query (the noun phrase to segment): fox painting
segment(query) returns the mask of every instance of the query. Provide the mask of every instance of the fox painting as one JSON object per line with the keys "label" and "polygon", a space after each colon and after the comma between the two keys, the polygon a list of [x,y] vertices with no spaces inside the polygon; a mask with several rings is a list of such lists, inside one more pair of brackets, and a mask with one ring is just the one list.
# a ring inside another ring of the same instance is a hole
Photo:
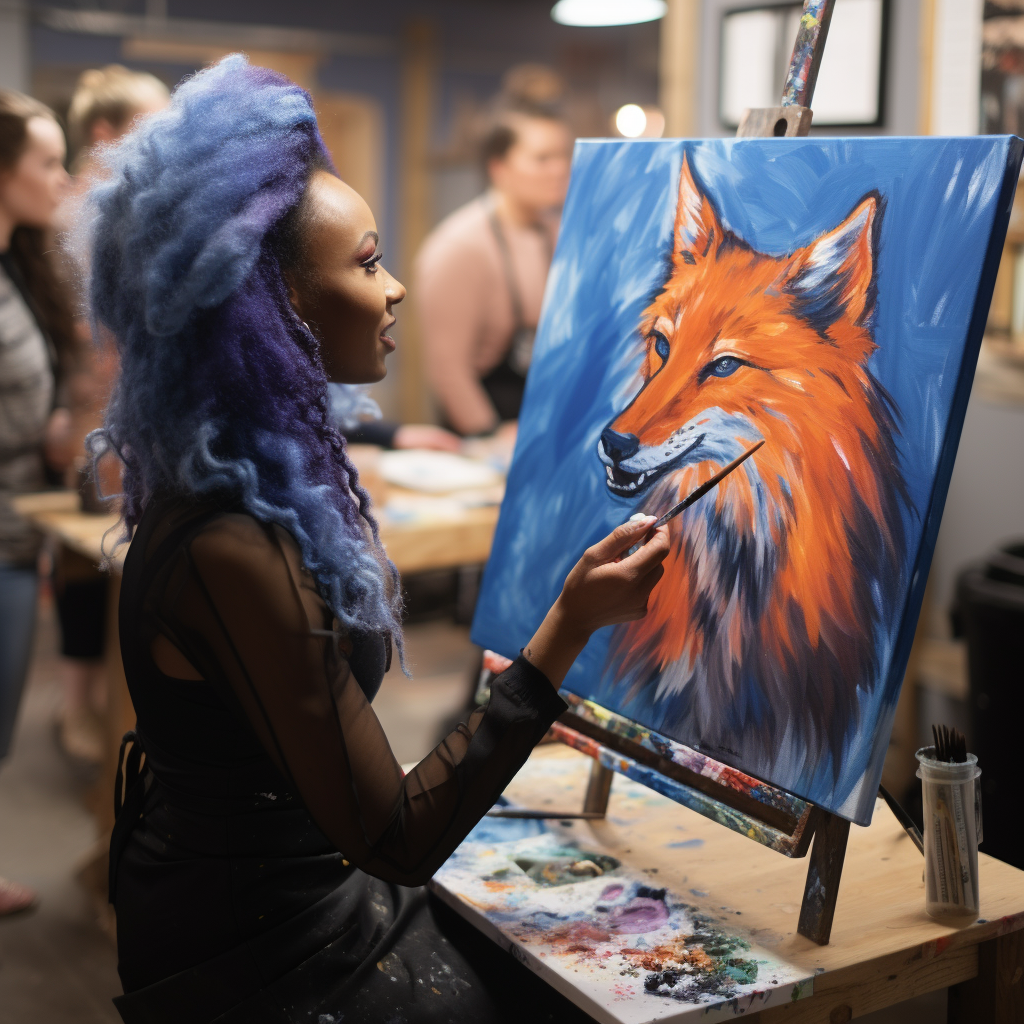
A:
{"label": "fox painting", "polygon": [[620,689],[622,714],[638,697],[660,723],[658,729],[745,769],[767,775],[781,759],[829,766],[838,777],[847,741],[857,725],[859,701],[879,677],[878,631],[894,616],[904,578],[904,510],[910,508],[897,453],[900,411],[868,367],[879,340],[874,337],[880,231],[886,204],[878,192],[867,193],[833,229],[783,256],[760,253],[726,228],[685,157],[679,183],[670,271],[662,289],[641,315],[642,383],[625,408],[601,432],[597,451],[608,492],[630,501],[633,511],[661,514],[756,441],[766,442],[743,466],[670,524],[671,552],[644,619],[615,629],[604,673]]}
{"label": "fox painting", "polygon": [[[668,524],[670,553],[644,619],[596,631],[566,675],[562,691],[860,824],[869,824],[950,481],[1024,152],[1021,138],[579,139],[538,329],[504,499],[471,630],[474,643],[512,658],[542,620],[582,551],[639,511],[661,515],[756,442],[764,442],[739,468]],[[960,486],[959,505],[984,499]]]}

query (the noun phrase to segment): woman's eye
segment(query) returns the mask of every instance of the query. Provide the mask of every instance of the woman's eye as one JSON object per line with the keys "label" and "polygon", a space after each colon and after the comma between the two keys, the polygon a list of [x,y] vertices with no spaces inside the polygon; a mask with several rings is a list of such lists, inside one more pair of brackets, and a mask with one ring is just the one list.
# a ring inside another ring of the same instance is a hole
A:
{"label": "woman's eye", "polygon": [[670,346],[668,341],[661,333],[654,332],[653,336],[655,340],[654,347],[655,351],[662,361],[667,361],[670,351]]}
{"label": "woman's eye", "polygon": [[710,375],[721,377],[727,377],[734,373],[743,363],[738,358],[731,356],[725,356],[716,360],[711,363],[708,371]]}
{"label": "woman's eye", "polygon": [[372,273],[376,272],[377,266],[382,259],[384,253],[380,250],[377,250],[374,255],[360,264],[364,269]]}

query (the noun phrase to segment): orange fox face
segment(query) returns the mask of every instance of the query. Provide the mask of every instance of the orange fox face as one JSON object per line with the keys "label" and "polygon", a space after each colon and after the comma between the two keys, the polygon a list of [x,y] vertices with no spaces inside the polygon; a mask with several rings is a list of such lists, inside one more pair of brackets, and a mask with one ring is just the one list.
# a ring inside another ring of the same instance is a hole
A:
{"label": "orange fox face", "polygon": [[874,628],[892,610],[887,603],[901,565],[903,538],[901,504],[906,501],[895,445],[898,410],[866,365],[876,346],[872,331],[878,239],[884,204],[877,192],[864,196],[838,226],[787,256],[761,254],[727,230],[684,159],[675,224],[670,278],[641,317],[642,387],[602,433],[597,450],[612,494],[636,498],[639,509],[659,515],[758,439],[766,442],[755,456],[671,524],[673,547],[645,619],[615,631],[608,670],[649,702],[673,701],[665,723],[708,752],[735,757],[740,749],[761,751],[746,767],[762,771],[790,745],[792,753],[829,758],[838,772],[845,739],[856,720],[857,688],[871,686],[876,666]]}

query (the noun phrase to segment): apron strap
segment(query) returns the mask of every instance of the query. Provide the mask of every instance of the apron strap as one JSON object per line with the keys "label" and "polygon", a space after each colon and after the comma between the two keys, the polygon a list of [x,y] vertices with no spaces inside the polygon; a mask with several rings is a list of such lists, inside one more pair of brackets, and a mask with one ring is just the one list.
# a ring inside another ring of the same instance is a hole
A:
{"label": "apron strap", "polygon": [[136,730],[130,730],[123,735],[119,751],[114,797],[115,822],[111,836],[108,867],[108,899],[111,904],[115,902],[117,870],[120,858],[135,826],[142,814],[151,772],[144,765],[144,749]]}
{"label": "apron strap", "polygon": [[522,300],[508,243],[496,211],[492,205],[489,214],[489,222],[501,256],[504,274],[511,303],[514,322],[513,336],[518,330],[526,326]]}

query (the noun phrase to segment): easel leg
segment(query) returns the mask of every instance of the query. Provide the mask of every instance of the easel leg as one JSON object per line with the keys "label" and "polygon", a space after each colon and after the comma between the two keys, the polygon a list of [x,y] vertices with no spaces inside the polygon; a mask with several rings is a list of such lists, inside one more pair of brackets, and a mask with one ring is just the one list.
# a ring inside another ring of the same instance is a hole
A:
{"label": "easel leg", "polygon": [[816,825],[797,932],[820,945],[827,945],[829,941],[850,827],[850,822],[818,808],[819,819]]}
{"label": "easel leg", "polygon": [[594,813],[602,815],[606,814],[614,774],[612,770],[605,767],[595,760],[590,765],[590,774],[584,800],[583,809],[585,813]]}

